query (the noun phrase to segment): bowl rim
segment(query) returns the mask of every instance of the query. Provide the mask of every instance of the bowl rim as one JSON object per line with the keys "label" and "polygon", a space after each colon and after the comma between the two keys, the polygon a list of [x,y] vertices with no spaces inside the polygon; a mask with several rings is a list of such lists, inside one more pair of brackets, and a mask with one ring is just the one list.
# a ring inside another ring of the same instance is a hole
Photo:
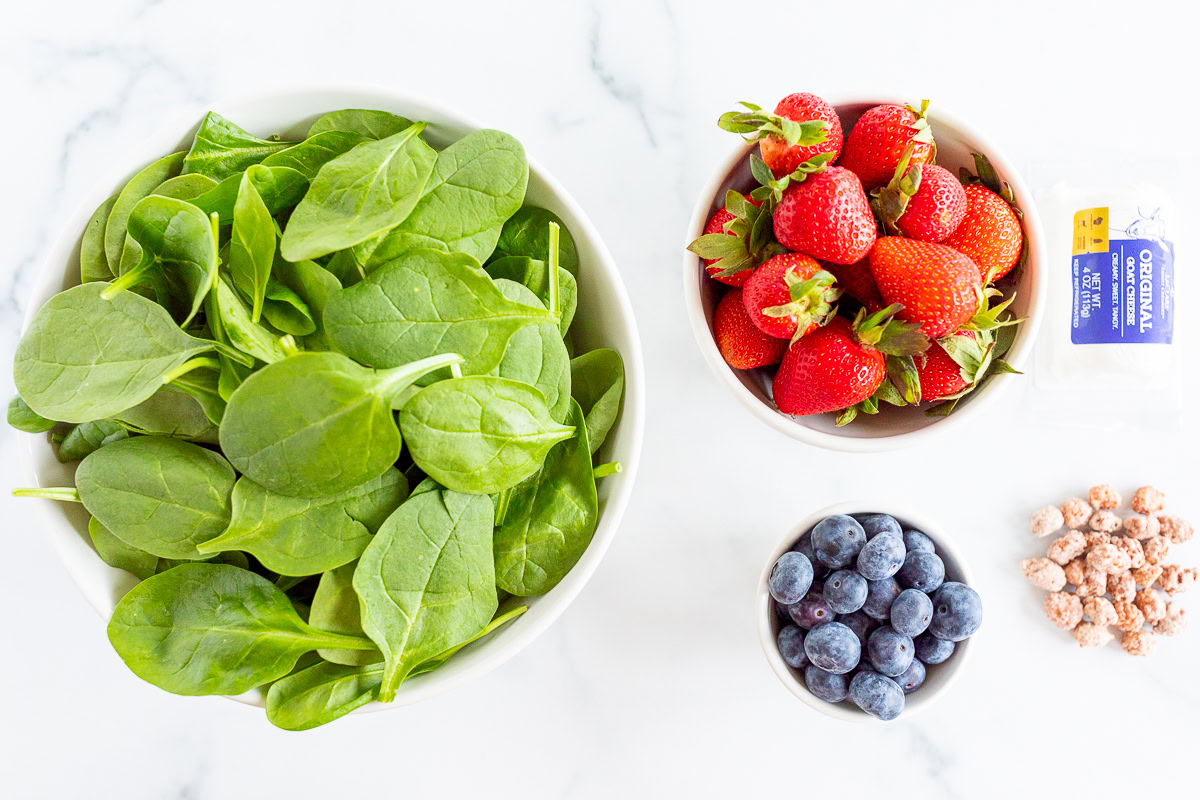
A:
{"label": "bowl rim", "polygon": [[[933,520],[903,503],[884,497],[878,502],[862,500],[848,500],[829,505],[806,516],[790,529],[772,551],[762,570],[756,592],[754,609],[761,648],[771,669],[788,690],[808,707],[829,717],[850,723],[875,723],[880,721],[845,701],[835,704],[821,700],[812,694],[779,654],[775,635],[770,628],[774,611],[767,583],[771,569],[780,556],[787,552],[800,537],[824,517],[837,514],[870,513],[886,513],[897,519],[905,528],[911,527],[930,535],[939,551],[947,554],[962,582],[975,589],[979,585],[962,551],[944,529]],[[906,697],[904,710],[896,721],[907,720],[929,707],[938,698],[943,696],[962,672],[975,648],[974,642],[979,636],[978,632],[967,640],[957,643],[952,659],[937,667],[943,678],[940,687],[928,692],[923,688]]]}
{"label": "bowl rim", "polygon": [[[422,701],[487,674],[530,645],[571,605],[595,572],[616,535],[636,482],[644,438],[645,416],[645,370],[640,336],[630,297],[618,267],[594,223],[567,189],[527,151],[530,175],[538,178],[575,223],[570,231],[577,239],[586,240],[598,256],[593,267],[611,289],[617,305],[615,317],[630,345],[621,351],[626,385],[617,428],[629,426],[629,446],[587,550],[565,578],[538,604],[513,624],[506,639],[481,642],[479,657],[468,667],[453,673],[434,672],[397,695],[390,705],[374,701],[354,711],[352,715],[397,708]],[[38,262],[37,276],[25,293],[28,303],[19,332],[24,335],[38,309],[70,279],[74,253],[86,223],[96,208],[131,176],[197,126],[207,110],[262,104],[314,104],[317,99],[330,96],[348,98],[345,104],[327,108],[368,107],[410,114],[414,108],[444,124],[474,130],[487,128],[472,116],[418,94],[374,83],[350,82],[282,83],[192,104],[168,117],[147,136],[122,148],[100,168],[83,175],[87,188],[80,192],[82,199],[57,219],[56,234]],[[109,608],[82,584],[67,550],[75,546],[91,547],[90,543],[72,542],[79,535],[55,513],[51,503],[34,503],[30,519],[48,532],[55,552],[77,590],[100,617],[107,620]],[[22,472],[33,486],[41,486],[36,467],[36,448],[47,446],[42,435],[27,434],[27,457]],[[263,707],[261,692],[253,691],[228,698],[244,704]],[[121,574],[97,559],[98,566]]]}
{"label": "bowl rim", "polygon": [[[939,418],[919,429],[895,434],[864,437],[843,436],[807,427],[759,399],[738,378],[734,369],[725,363],[717,347],[703,307],[697,271],[702,269],[698,256],[686,250],[686,245],[700,236],[712,212],[717,193],[729,174],[758,145],[744,142],[736,145],[708,179],[699,195],[690,221],[684,246],[684,300],[693,332],[705,360],[720,382],[754,417],[787,436],[810,445],[831,450],[862,453],[895,450],[912,446],[957,429],[989,408],[1013,381],[989,380],[974,392],[970,402],[953,414]],[[1022,209],[1028,261],[1021,285],[1031,287],[1027,317],[1018,327],[1017,335],[1004,359],[1015,369],[1023,373],[1032,356],[1046,301],[1048,282],[1044,279],[1045,247],[1044,233],[1033,196],[1019,172],[989,138],[951,112],[943,112],[940,104],[934,104],[929,116],[933,125],[943,122],[961,132],[987,156],[1012,187],[1017,205]],[[825,98],[835,109],[858,105],[901,104],[905,101],[867,96],[829,94]]]}

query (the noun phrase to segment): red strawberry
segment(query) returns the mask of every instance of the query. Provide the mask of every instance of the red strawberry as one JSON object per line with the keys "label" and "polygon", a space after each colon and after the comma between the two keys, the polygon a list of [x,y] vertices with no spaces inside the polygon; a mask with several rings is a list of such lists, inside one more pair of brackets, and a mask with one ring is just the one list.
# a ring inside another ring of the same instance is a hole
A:
{"label": "red strawberry", "polygon": [[917,370],[923,401],[949,400],[930,413],[948,414],[952,412],[958,399],[972,392],[990,375],[1017,372],[1001,358],[1011,343],[1011,337],[1006,339],[992,330],[964,330],[938,340],[925,353],[924,359],[917,359]]}
{"label": "red strawberry", "polygon": [[970,257],[977,265],[984,279],[991,273],[991,280],[997,280],[1010,272],[1019,260],[1023,244],[1023,234],[1019,218],[1011,206],[999,195],[980,185],[969,185],[965,188],[966,200],[966,213],[958,228],[944,242]]}
{"label": "red strawberry", "polygon": [[823,265],[826,270],[833,274],[836,280],[836,287],[865,306],[872,313],[881,309],[884,305],[879,290],[871,273],[868,261],[864,260],[855,264],[843,265],[827,264]]}
{"label": "red strawberry", "polygon": [[948,245],[917,241],[900,237],[881,237],[870,253],[870,268],[885,302],[904,306],[897,316],[908,321],[920,323],[926,336],[937,338],[956,332],[970,320],[980,306],[982,284],[978,268],[971,259]]}
{"label": "red strawberry", "polygon": [[769,227],[770,218],[758,220],[763,202],[731,190],[726,193],[726,204],[716,211],[705,226],[702,236],[689,245],[688,249],[698,255],[707,273],[716,280],[737,287],[743,285],[756,267],[780,249],[770,242]]}
{"label": "red strawberry", "polygon": [[847,409],[870,398],[880,387],[886,375],[885,354],[908,355],[924,350],[929,344],[913,326],[895,322],[892,318],[897,308],[890,307],[869,316],[861,310],[853,323],[837,316],[826,325],[795,342],[784,356],[773,382],[773,394],[777,406],[784,414],[807,415]]}
{"label": "red strawberry", "polygon": [[765,334],[783,339],[797,339],[824,324],[836,311],[832,305],[840,293],[833,286],[835,278],[813,259],[800,253],[788,253],[773,257],[758,268],[744,285],[743,301],[752,323]]}
{"label": "red strawberry", "polygon": [[861,184],[851,171],[838,167],[831,167],[810,175],[800,183],[791,182],[784,191],[774,214],[774,234],[779,243],[789,250],[802,252],[812,257],[837,264],[853,264],[863,259],[871,249],[876,237],[876,223]]}
{"label": "red strawberry", "polygon": [[919,184],[896,224],[900,232],[909,238],[930,242],[940,242],[952,234],[959,226],[967,211],[967,196],[963,186],[954,175],[942,167],[928,164],[921,166]]}
{"label": "red strawberry", "polygon": [[837,159],[843,144],[843,135],[840,120],[832,106],[818,96],[808,93],[794,93],[782,99],[775,108],[774,114],[765,113],[759,106],[749,103],[741,103],[749,110],[727,112],[720,117],[719,126],[726,130],[749,135],[750,140],[759,139],[761,158],[778,178],[791,173],[802,164],[815,156],[827,154],[829,162]]}
{"label": "red strawberry", "polygon": [[[921,389],[922,401],[935,401],[957,393],[966,388],[971,382],[963,376],[963,369],[951,356],[939,341],[932,344],[924,353],[925,359],[923,364],[917,359],[917,368]],[[975,340],[975,331],[958,331],[954,336]]]}
{"label": "red strawberry", "polygon": [[745,308],[741,290],[734,290],[727,293],[717,305],[714,316],[714,336],[721,355],[729,365],[737,369],[751,369],[778,363],[783,356],[787,346],[787,341],[764,334],[753,323]]}
{"label": "red strawberry", "polygon": [[841,165],[858,175],[867,190],[889,183],[909,144],[914,145],[909,164],[915,166],[931,162],[935,151],[931,132],[924,115],[929,102],[924,101],[920,110],[894,105],[882,105],[871,108],[863,114],[845,140]]}

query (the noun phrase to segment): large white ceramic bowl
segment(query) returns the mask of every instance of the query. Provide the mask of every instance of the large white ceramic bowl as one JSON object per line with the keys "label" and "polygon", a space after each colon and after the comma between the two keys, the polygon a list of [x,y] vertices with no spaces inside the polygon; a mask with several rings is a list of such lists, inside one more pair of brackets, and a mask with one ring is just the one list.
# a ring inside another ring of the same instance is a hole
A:
{"label": "large white ceramic bowl", "polygon": [[[757,418],[789,437],[823,448],[857,452],[871,452],[902,448],[957,429],[978,417],[1014,382],[1030,378],[1018,375],[994,377],[962,401],[953,414],[943,417],[927,417],[923,409],[883,407],[877,416],[860,415],[852,424],[837,429],[833,413],[796,418],[779,412],[771,397],[771,372],[764,369],[744,371],[727,366],[714,341],[712,323],[715,307],[727,287],[707,276],[697,255],[684,251],[684,297],[693,331],[704,357],[722,384]],[[1012,185],[1017,206],[1023,210],[1029,258],[1017,285],[1016,298],[1010,307],[1017,316],[1025,319],[1005,360],[1022,372],[1031,356],[1046,294],[1044,238],[1033,198],[1023,180],[1003,154],[980,133],[933,104],[928,116],[937,145],[937,163],[957,175],[960,166],[974,171],[973,151],[987,155],[1001,178]],[[756,185],[750,174],[748,156],[758,145],[739,143],[716,169],[698,198],[684,245],[700,236],[709,218],[723,205],[726,192],[731,188],[746,191]],[[847,135],[864,111],[882,103],[905,103],[897,100],[830,97]]]}
{"label": "large white ceramic bowl", "polygon": [[[946,570],[946,580],[962,582],[973,588],[978,588],[963,556],[950,535],[932,520],[889,502],[847,501],[823,508],[803,519],[783,537],[766,562],[757,588],[755,608],[759,638],[769,665],[788,690],[812,709],[833,718],[850,722],[878,722],[847,700],[835,705],[819,699],[809,691],[804,681],[803,671],[790,667],[779,654],[777,643],[778,633],[785,623],[776,612],[767,584],[770,572],[776,561],[823,518],[836,514],[873,513],[887,513],[897,519],[905,529],[917,529],[927,534],[933,541]],[[896,721],[907,720],[946,693],[951,683],[966,667],[975,640],[987,626],[987,601],[984,597],[984,627],[972,637],[958,643],[952,656],[941,665],[928,665],[925,684],[905,697],[905,708]]]}
{"label": "large white ceramic bowl", "polygon": [[[530,156],[527,202],[549,208],[561,218],[574,238],[579,254],[579,306],[572,331],[580,353],[603,345],[621,352],[625,367],[625,395],[622,413],[603,449],[605,459],[622,461],[623,471],[599,482],[600,520],[592,542],[578,564],[549,594],[529,599],[529,612],[488,638],[463,650],[443,668],[403,683],[392,705],[374,703],[361,710],[377,710],[417,702],[489,672],[528,645],[566,609],[592,575],[616,534],[635,481],[643,433],[645,407],[643,359],[633,311],[617,267],[593,225],[572,196]],[[430,123],[423,135],[439,149],[482,126],[455,111],[387,88],[352,85],[282,91],[222,101],[195,108],[137,144],[131,152],[113,155],[110,171],[68,219],[46,257],[30,299],[25,328],[38,308],[56,293],[78,283],[79,243],[84,226],[94,209],[148,163],[168,153],[187,149],[204,112],[211,108],[256,134],[302,138],[311,123],[324,112],[342,108],[380,109]],[[105,565],[92,549],[86,530],[87,513],[75,503],[34,502],[42,526],[78,587],[105,621],[118,601],[137,581],[132,575]],[[29,436],[31,478],[37,486],[73,485],[74,465],[58,464],[45,435]],[[261,694],[253,691],[236,699],[261,706]]]}

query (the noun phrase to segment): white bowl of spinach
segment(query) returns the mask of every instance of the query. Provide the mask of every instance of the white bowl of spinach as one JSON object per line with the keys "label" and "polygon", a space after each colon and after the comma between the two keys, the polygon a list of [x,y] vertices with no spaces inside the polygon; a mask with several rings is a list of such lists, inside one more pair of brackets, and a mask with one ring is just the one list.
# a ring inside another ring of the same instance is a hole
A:
{"label": "white bowl of spinach", "polygon": [[576,203],[510,136],[386,90],[332,89],[269,95],[215,105],[140,145],[135,170],[111,181],[82,209],[48,257],[15,358],[10,423],[29,433],[34,488],[17,493],[59,501],[39,503],[46,529],[73,578],[107,623],[110,642],[134,674],[168,691],[188,695],[219,694],[266,706],[269,720],[288,729],[309,729],[356,710],[415,702],[488,671],[524,647],[562,612],[589,579],[614,535],[634,481],[643,421],[641,354],[631,307],[611,256]]}

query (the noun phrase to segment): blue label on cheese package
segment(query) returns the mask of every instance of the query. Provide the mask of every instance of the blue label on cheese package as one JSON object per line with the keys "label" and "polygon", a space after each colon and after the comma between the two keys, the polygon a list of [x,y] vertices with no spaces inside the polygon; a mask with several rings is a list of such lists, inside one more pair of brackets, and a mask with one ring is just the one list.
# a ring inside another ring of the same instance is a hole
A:
{"label": "blue label on cheese package", "polygon": [[1110,220],[1109,208],[1082,209],[1075,215],[1072,260],[1073,306],[1071,340],[1075,344],[1122,343],[1172,343],[1174,317],[1174,245],[1165,238],[1165,224],[1157,211],[1146,217],[1140,210],[1136,219]]}

